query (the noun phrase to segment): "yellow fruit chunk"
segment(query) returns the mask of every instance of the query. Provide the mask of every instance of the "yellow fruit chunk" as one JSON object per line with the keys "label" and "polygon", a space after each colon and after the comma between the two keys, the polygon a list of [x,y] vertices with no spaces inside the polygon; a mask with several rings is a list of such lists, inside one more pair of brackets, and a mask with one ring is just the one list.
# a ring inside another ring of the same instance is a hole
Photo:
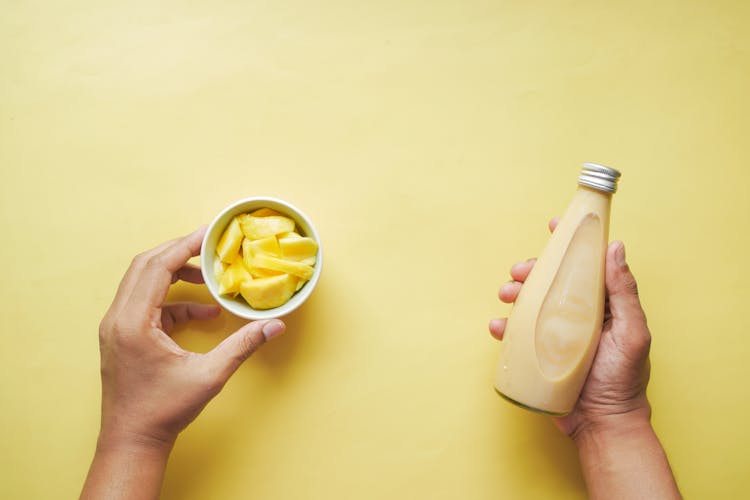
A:
{"label": "yellow fruit chunk", "polygon": [[246,239],[243,239],[241,247],[242,247],[242,252],[241,252],[245,266],[250,271],[252,267],[251,265],[252,253],[249,248],[250,240]]}
{"label": "yellow fruit chunk", "polygon": [[304,285],[304,284],[308,281],[300,278],[298,278],[298,282],[296,287],[295,292],[299,291]]}
{"label": "yellow fruit chunk", "polygon": [[268,208],[261,208],[259,209],[254,211],[249,214],[251,216],[259,217],[274,216],[278,216],[282,215],[280,213]]}
{"label": "yellow fruit chunk", "polygon": [[318,246],[316,242],[310,238],[304,237],[288,237],[277,240],[280,248],[281,257],[286,260],[290,260],[300,262],[311,266],[315,265]]}
{"label": "yellow fruit chunk", "polygon": [[243,239],[243,232],[242,232],[238,217],[234,217],[221,236],[216,247],[216,253],[221,261],[231,264],[239,250]]}
{"label": "yellow fruit chunk", "polygon": [[278,240],[273,236],[265,238],[249,241],[247,246],[252,255],[267,255],[275,257],[281,257],[281,252]]}
{"label": "yellow fruit chunk", "polygon": [[227,264],[223,263],[220,259],[215,259],[213,265],[214,275],[218,283],[220,281],[222,276],[224,272],[227,267]]}
{"label": "yellow fruit chunk", "polygon": [[302,236],[296,232],[292,231],[293,232],[282,233],[276,236],[280,239],[287,238],[301,238]]}
{"label": "yellow fruit chunk", "polygon": [[224,272],[219,283],[219,293],[222,295],[231,295],[235,296],[240,292],[241,284],[252,281],[252,278],[245,266],[242,257],[238,255],[233,262]]}
{"label": "yellow fruit chunk", "polygon": [[282,274],[287,274],[280,271],[273,270],[254,267],[249,271],[253,278],[263,278],[281,275]]}
{"label": "yellow fruit chunk", "polygon": [[312,276],[314,271],[311,266],[298,262],[290,261],[264,255],[255,255],[251,261],[252,265],[251,268],[259,268],[273,270],[291,274],[308,281]]}
{"label": "yellow fruit chunk", "polygon": [[247,239],[256,240],[279,234],[294,231],[295,225],[293,220],[283,216],[271,216],[257,217],[248,215],[240,220],[241,229]]}
{"label": "yellow fruit chunk", "polygon": [[253,278],[263,278],[285,274],[284,272],[273,270],[254,267],[250,269],[250,273]]}
{"label": "yellow fruit chunk", "polygon": [[240,293],[250,306],[256,309],[269,309],[281,306],[289,300],[294,293],[298,279],[288,274],[256,279],[244,282],[241,286]]}
{"label": "yellow fruit chunk", "polygon": [[[252,240],[244,239],[242,243],[242,254],[245,265],[251,272],[253,271],[252,258],[256,255],[268,255],[276,257],[280,257],[280,251],[277,239],[274,237],[270,237],[259,240]],[[254,277],[264,277],[272,275],[284,274],[280,272],[274,272],[271,274],[266,273],[258,275],[253,274]]]}

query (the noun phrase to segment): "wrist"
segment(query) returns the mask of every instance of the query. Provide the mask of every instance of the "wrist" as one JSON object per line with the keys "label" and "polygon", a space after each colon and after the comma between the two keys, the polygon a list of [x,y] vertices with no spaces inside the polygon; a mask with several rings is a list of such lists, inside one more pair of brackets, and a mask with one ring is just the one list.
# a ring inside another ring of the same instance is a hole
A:
{"label": "wrist", "polygon": [[176,436],[159,436],[122,429],[103,426],[98,437],[96,450],[97,454],[104,453],[124,453],[157,459],[166,459],[170,453],[174,444]]}
{"label": "wrist", "polygon": [[624,498],[657,498],[664,499],[681,498],[665,453],[650,422],[650,408],[644,407],[637,411],[620,414],[611,414],[587,421],[587,425],[581,427],[572,437],[577,448],[582,471],[590,498],[595,499]]}
{"label": "wrist", "polygon": [[158,499],[163,476],[174,441],[161,439],[113,426],[102,426],[97,442],[96,451],[81,495],[82,499],[109,498],[113,499],[142,498]]}
{"label": "wrist", "polygon": [[601,415],[587,419],[574,432],[571,437],[579,451],[592,446],[616,442],[626,442],[645,435],[653,434],[650,418],[651,413],[650,407],[646,406],[621,414],[615,414]]}

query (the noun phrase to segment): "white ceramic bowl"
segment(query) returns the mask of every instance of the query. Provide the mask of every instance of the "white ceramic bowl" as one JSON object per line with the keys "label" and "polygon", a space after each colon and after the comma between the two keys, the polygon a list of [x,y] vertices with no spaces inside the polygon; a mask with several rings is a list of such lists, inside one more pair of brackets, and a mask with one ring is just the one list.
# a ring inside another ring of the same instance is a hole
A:
{"label": "white ceramic bowl", "polygon": [[[316,286],[322,270],[323,254],[321,242],[317,232],[311,221],[302,211],[285,201],[270,197],[252,197],[235,202],[223,210],[212,222],[209,226],[202,244],[200,258],[202,273],[207,287],[214,298],[223,308],[240,317],[253,320],[258,320],[282,317],[297,309],[310,295]],[[235,298],[219,295],[219,287],[214,272],[214,262],[217,258],[215,251],[219,238],[234,216],[266,207],[272,209],[294,220],[300,233],[315,240],[318,245],[318,252],[313,276],[307,283],[284,304],[276,308],[265,310],[254,309],[239,296]]]}

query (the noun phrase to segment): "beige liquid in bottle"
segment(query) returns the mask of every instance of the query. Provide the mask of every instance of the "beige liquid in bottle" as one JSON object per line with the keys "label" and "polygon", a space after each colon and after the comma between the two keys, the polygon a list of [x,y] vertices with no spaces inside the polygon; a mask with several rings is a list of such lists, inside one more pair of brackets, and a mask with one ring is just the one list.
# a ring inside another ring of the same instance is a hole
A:
{"label": "beige liquid in bottle", "polygon": [[586,163],[579,178],[579,188],[523,286],[507,322],[495,384],[497,391],[508,400],[528,409],[549,414],[562,415],[572,410],[578,398],[596,352],[602,325],[604,306],[604,264],[608,239],[610,204],[620,173],[608,167]]}

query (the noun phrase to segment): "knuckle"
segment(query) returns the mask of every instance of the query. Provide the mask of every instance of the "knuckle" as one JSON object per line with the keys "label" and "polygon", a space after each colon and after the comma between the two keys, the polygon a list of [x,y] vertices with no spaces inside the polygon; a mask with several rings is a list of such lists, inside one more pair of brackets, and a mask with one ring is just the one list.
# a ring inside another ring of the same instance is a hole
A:
{"label": "knuckle", "polygon": [[111,331],[111,327],[107,324],[107,320],[105,319],[99,324],[98,338],[100,346],[106,344],[108,340],[109,336],[109,332]]}
{"label": "knuckle", "polygon": [[153,270],[160,269],[163,265],[163,259],[158,253],[157,255],[153,255],[148,258],[146,262],[146,268]]}
{"label": "knuckle", "polygon": [[648,352],[650,349],[652,342],[652,336],[648,328],[646,328],[642,340],[642,348]]}
{"label": "knuckle", "polygon": [[99,339],[100,345],[106,345],[122,346],[129,343],[129,339],[134,336],[131,334],[138,328],[137,324],[121,314],[114,314],[110,311],[104,316],[99,325]]}
{"label": "knuckle", "polygon": [[111,331],[116,335],[122,334],[123,333],[127,330],[127,326],[126,326],[121,318],[116,318],[112,323],[111,327]]}
{"label": "knuckle", "polygon": [[633,335],[630,342],[630,346],[637,358],[642,359],[649,354],[652,341],[652,337],[648,328],[643,328],[634,335]]}
{"label": "knuckle", "polygon": [[99,337],[102,338],[106,336],[112,329],[112,323],[108,314],[104,316],[99,325]]}
{"label": "knuckle", "polygon": [[131,263],[131,267],[135,268],[143,266],[143,265],[146,261],[148,257],[146,252],[141,252],[134,257]]}
{"label": "knuckle", "polygon": [[112,321],[109,330],[109,334],[113,339],[116,345],[120,345],[120,346],[128,344],[134,330],[134,326],[129,322],[120,317],[118,317]]}

